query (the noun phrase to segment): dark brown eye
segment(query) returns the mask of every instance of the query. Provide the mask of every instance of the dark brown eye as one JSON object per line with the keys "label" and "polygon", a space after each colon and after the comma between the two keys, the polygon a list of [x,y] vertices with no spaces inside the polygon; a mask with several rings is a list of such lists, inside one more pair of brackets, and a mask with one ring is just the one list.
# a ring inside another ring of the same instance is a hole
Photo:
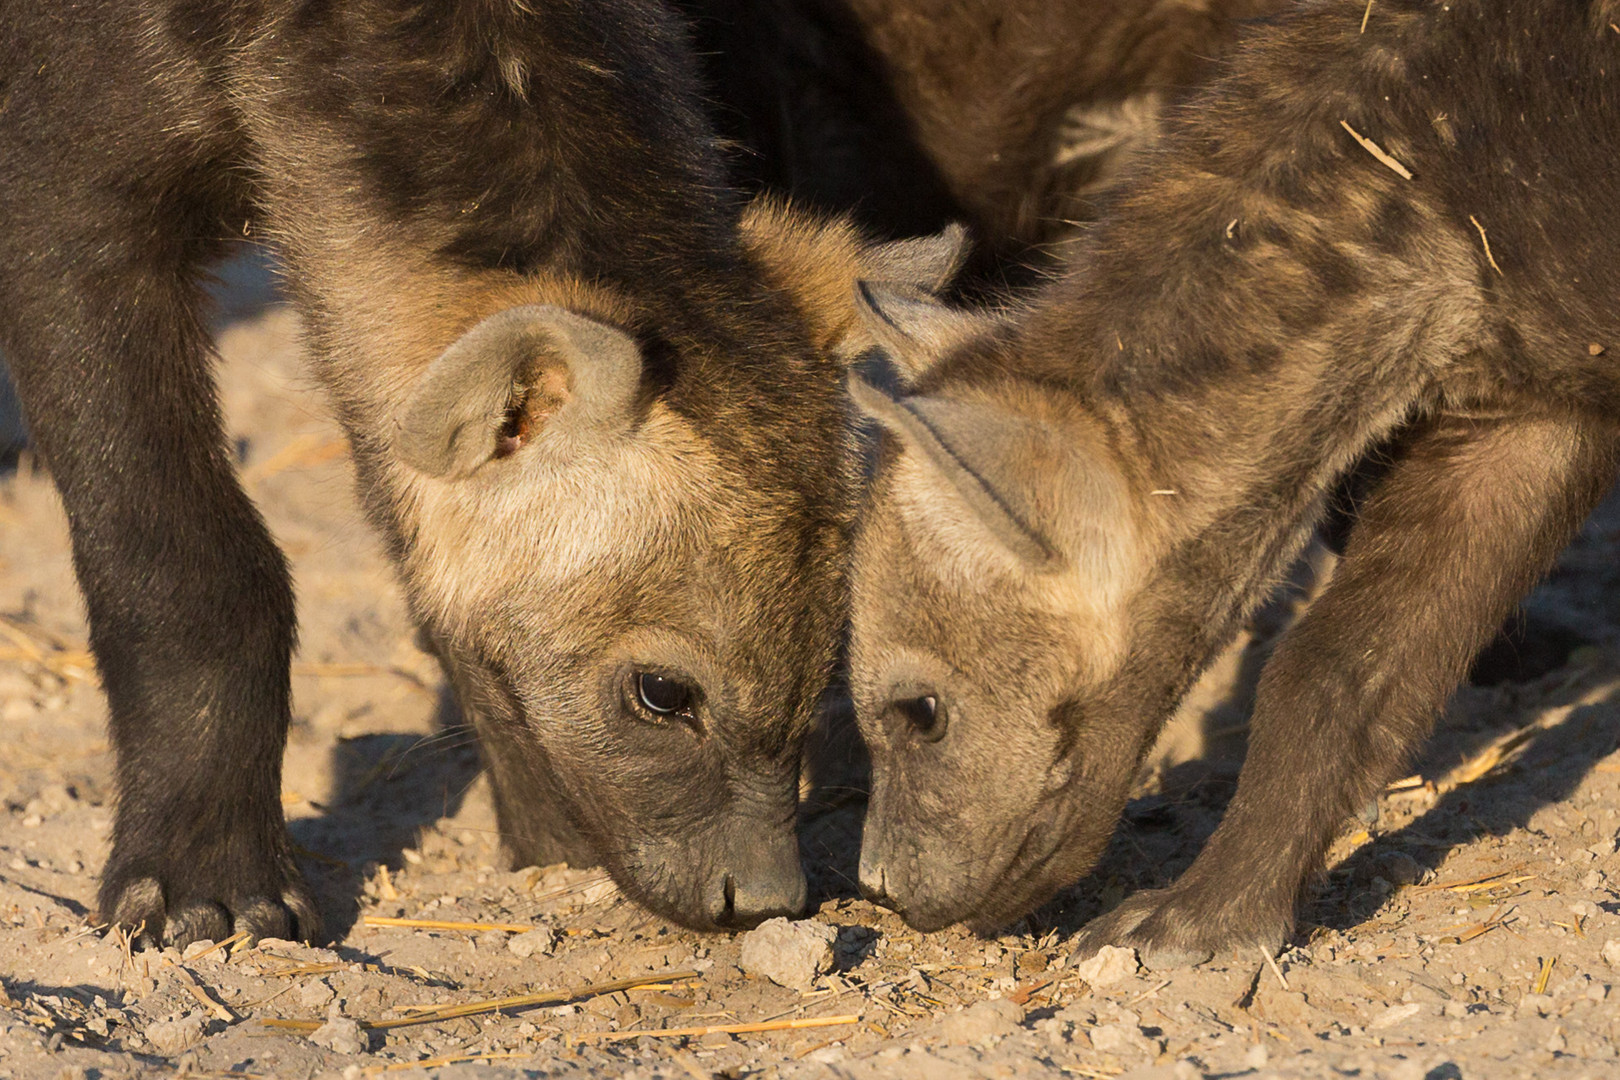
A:
{"label": "dark brown eye", "polygon": [[677,680],[650,672],[640,672],[634,678],[636,695],[639,702],[646,710],[658,716],[666,716],[689,712],[694,694],[690,686]]}
{"label": "dark brown eye", "polygon": [[945,711],[935,695],[925,695],[914,698],[895,701],[892,706],[906,721],[912,731],[923,740],[936,743],[946,734],[947,720]]}

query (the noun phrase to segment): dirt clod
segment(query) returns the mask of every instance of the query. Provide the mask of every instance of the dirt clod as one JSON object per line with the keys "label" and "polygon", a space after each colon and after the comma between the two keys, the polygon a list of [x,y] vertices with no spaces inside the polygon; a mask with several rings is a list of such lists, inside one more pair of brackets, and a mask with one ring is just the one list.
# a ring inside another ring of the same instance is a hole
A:
{"label": "dirt clod", "polygon": [[507,948],[512,954],[525,959],[538,955],[551,955],[555,944],[556,934],[549,928],[540,928],[515,935],[507,943]]}
{"label": "dirt clod", "polygon": [[197,1013],[186,1013],[149,1024],[144,1031],[145,1038],[160,1055],[171,1056],[178,1054],[202,1041],[206,1025],[205,1017]]}
{"label": "dirt clod", "polygon": [[792,921],[779,917],[765,921],[743,937],[739,959],[741,968],[746,973],[767,978],[785,987],[809,991],[817,976],[831,970],[834,962],[832,945],[837,936],[836,927],[808,920]]}
{"label": "dirt clod", "polygon": [[1139,967],[1138,957],[1134,949],[1111,946],[1103,946],[1094,956],[1075,965],[1074,972],[1093,987],[1100,988],[1110,986],[1124,978],[1136,973]]}
{"label": "dirt clod", "polygon": [[350,1055],[366,1052],[369,1048],[370,1037],[353,1018],[341,1016],[337,1002],[333,1002],[329,1009],[327,1021],[307,1036],[310,1042],[338,1053]]}
{"label": "dirt clod", "polygon": [[1024,1012],[1011,1001],[1003,998],[983,1001],[943,1017],[937,1025],[936,1033],[940,1040],[949,1046],[990,1045],[1020,1030]]}

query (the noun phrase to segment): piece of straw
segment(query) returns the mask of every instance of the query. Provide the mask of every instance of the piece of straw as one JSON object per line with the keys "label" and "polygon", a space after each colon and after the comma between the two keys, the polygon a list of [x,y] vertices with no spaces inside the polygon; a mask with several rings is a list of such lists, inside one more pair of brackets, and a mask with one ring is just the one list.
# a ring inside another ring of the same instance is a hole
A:
{"label": "piece of straw", "polygon": [[167,962],[167,966],[174,970],[182,983],[193,998],[218,1019],[227,1023],[234,1023],[238,1018],[234,1012],[208,994],[194,974],[181,965]]}
{"label": "piece of straw", "polygon": [[250,484],[270,477],[291,468],[311,467],[345,455],[348,450],[347,441],[340,439],[327,441],[318,433],[305,433],[292,440],[271,456],[241,470],[241,481]]}
{"label": "piece of straw", "polygon": [[1471,214],[1469,219],[1479,233],[1486,256],[1489,263],[1499,276],[1505,276],[1494,258],[1485,229],[1475,216]]}
{"label": "piece of straw", "polygon": [[1266,948],[1262,947],[1260,951],[1264,960],[1271,970],[1284,991],[1289,990],[1288,983],[1270,950]]}
{"label": "piece of straw", "polygon": [[334,973],[348,969],[350,964],[342,962],[319,962],[297,965],[292,967],[261,973],[264,977],[273,978],[287,978]]}
{"label": "piece of straw", "polygon": [[[516,1010],[540,1006],[565,1004],[580,999],[636,988],[647,984],[699,978],[701,973],[694,971],[656,973],[634,978],[568,988],[562,990],[458,1004],[447,1005],[400,1019],[359,1022],[364,1030],[383,1030],[504,1010]],[[291,1020],[268,1018],[261,1021],[265,1026],[273,1029],[305,1033],[316,1031],[325,1021]]]}
{"label": "piece of straw", "polygon": [[1054,978],[1049,978],[1043,981],[1031,982],[1016,988],[1007,997],[1014,1005],[1025,1006],[1037,994],[1049,987],[1058,980]]}
{"label": "piece of straw", "polygon": [[228,948],[251,937],[251,932],[244,930],[234,934],[189,957],[184,958],[187,963],[193,962],[209,955],[215,951]]}
{"label": "piece of straw", "polygon": [[399,895],[392,882],[390,871],[386,864],[379,864],[377,875],[379,894],[382,899],[391,901],[399,899]]}
{"label": "piece of straw", "polygon": [[1507,917],[1517,910],[1516,906],[1503,912],[1504,904],[1500,904],[1484,921],[1467,926],[1450,928],[1457,931],[1454,937],[1441,937],[1441,943],[1465,944],[1500,926],[1505,925]]}
{"label": "piece of straw", "polygon": [[586,1033],[569,1037],[571,1043],[620,1041],[645,1036],[664,1038],[699,1037],[713,1033],[738,1034],[794,1030],[831,1026],[850,1025],[859,1023],[859,1016],[851,1014],[838,1016],[815,1018],[801,1018],[775,1021],[670,1029],[638,1029],[626,1031]]}
{"label": "piece of straw", "polygon": [[1347,121],[1341,120],[1341,126],[1366,150],[1376,159],[1406,180],[1413,180],[1413,174],[1402,164],[1396,159],[1385,151],[1372,140],[1362,135],[1349,125]]}
{"label": "piece of straw", "polygon": [[1544,960],[1541,968],[1533,985],[1532,992],[1538,995],[1545,994],[1548,982],[1557,962],[1557,956],[1548,956]]}
{"label": "piece of straw", "polygon": [[1416,894],[1445,890],[1467,891],[1472,887],[1479,886],[1488,883],[1495,883],[1497,878],[1503,878],[1516,873],[1526,868],[1528,864],[1520,863],[1507,868],[1464,880],[1438,883],[1415,888],[1411,891]]}
{"label": "piece of straw", "polygon": [[1373,4],[1373,0],[1367,0],[1363,18],[1358,33],[1364,34],[1368,24]]}
{"label": "piece of straw", "polygon": [[383,927],[396,927],[479,932],[497,930],[513,933],[521,933],[545,927],[529,924],[518,924],[403,918],[366,915],[362,920],[363,925]]}

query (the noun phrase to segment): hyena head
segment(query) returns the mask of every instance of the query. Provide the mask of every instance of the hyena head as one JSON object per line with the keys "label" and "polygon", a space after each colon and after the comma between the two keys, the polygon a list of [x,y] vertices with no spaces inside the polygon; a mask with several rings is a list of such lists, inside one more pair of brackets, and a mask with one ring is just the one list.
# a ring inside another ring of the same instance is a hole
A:
{"label": "hyena head", "polygon": [[1126,480],[1098,426],[1068,399],[1011,377],[999,358],[1011,328],[956,313],[906,291],[862,285],[869,325],[911,389],[894,395],[856,373],[849,382],[856,404],[886,435],[857,535],[852,564],[851,679],[857,717],[873,758],[873,784],[860,861],[861,889],[925,931],[965,920],[987,930],[1027,911],[1089,868],[1107,842],[1139,756],[1140,725],[1093,710],[1123,658],[1120,612],[1135,583],[1138,517]]}
{"label": "hyena head", "polygon": [[[802,279],[806,270],[777,260],[791,248],[792,217],[772,209],[748,260],[755,288],[739,297],[683,286],[685,296],[713,306],[696,314],[594,285],[527,281],[460,322],[450,344],[400,393],[383,459],[390,476],[402,571],[415,612],[442,654],[487,751],[507,845],[519,859],[601,861],[630,896],[659,913],[698,928],[736,927],[803,910],[806,894],[795,833],[801,748],[831,671],[847,617],[845,571],[855,492],[842,363],[816,344],[797,293],[768,283]],[[880,258],[887,249],[863,249],[843,230],[845,253]]]}

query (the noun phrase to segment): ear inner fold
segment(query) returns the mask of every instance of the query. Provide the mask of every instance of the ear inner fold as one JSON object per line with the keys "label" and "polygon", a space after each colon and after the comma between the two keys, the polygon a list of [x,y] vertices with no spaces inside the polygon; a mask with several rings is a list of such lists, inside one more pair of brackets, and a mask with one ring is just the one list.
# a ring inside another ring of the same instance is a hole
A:
{"label": "ear inner fold", "polygon": [[606,437],[630,425],[641,376],[641,352],[633,339],[620,329],[552,305],[524,305],[490,315],[449,346],[428,368],[397,420],[396,449],[404,463],[430,476],[454,478],[469,474],[486,461],[517,449],[502,438],[514,406],[527,409],[525,438],[537,437],[544,426],[566,426],[575,437]]}
{"label": "ear inner fold", "polygon": [[[1051,569],[1059,560],[1058,552],[999,495],[986,476],[985,462],[976,468],[972,459],[994,454],[995,446],[974,447],[974,442],[994,442],[995,431],[972,433],[974,425],[966,407],[938,398],[892,398],[855,373],[849,377],[849,392],[857,407],[919,454],[953,486],[974,514],[1010,552],[1035,569]],[[975,448],[987,452],[975,455]],[[959,426],[954,420],[968,421]]]}

